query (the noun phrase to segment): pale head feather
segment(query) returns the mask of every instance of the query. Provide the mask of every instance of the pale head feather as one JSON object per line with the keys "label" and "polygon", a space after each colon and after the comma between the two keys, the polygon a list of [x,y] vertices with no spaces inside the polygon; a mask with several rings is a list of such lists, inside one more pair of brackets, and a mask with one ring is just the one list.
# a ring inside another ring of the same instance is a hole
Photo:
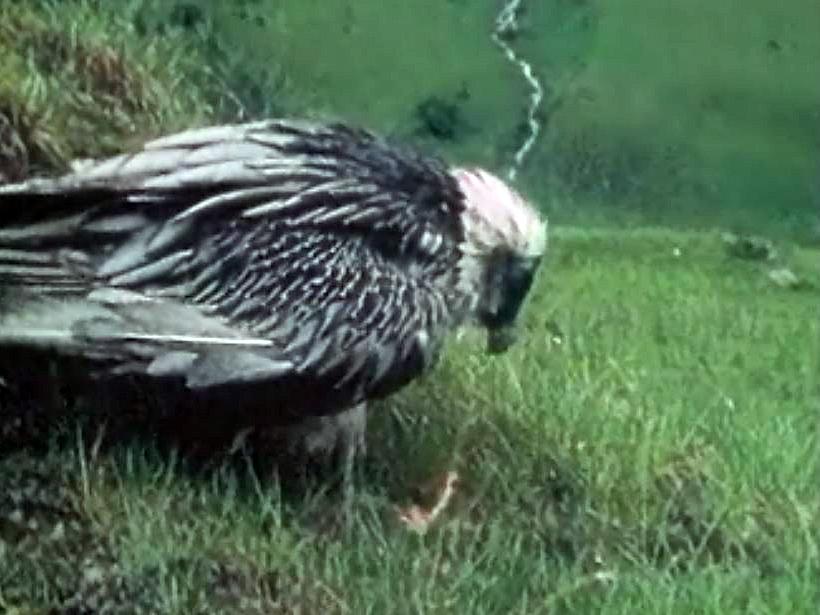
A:
{"label": "pale head feather", "polygon": [[546,249],[547,225],[532,206],[502,180],[490,173],[481,169],[467,169],[457,168],[452,171],[464,196],[465,211],[462,215],[465,233],[465,240],[462,250],[474,256],[485,255],[500,247],[507,247],[523,258],[533,258],[541,256]]}

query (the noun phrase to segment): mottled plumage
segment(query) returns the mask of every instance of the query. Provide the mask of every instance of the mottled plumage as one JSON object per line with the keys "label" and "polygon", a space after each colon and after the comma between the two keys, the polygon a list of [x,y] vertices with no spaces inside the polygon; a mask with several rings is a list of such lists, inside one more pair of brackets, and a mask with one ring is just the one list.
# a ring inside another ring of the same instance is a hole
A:
{"label": "mottled plumage", "polygon": [[157,380],[181,381],[190,392],[213,390],[253,391],[269,405],[269,414],[293,417],[334,414],[396,390],[431,366],[447,333],[469,321],[489,328],[491,350],[503,350],[512,340],[506,339],[545,247],[545,227],[533,210],[499,180],[484,171],[447,168],[442,162],[393,147],[372,134],[345,126],[289,121],[266,121],[196,130],[153,141],[138,152],[79,166],[73,173],[56,179],[37,179],[0,188],[0,346],[24,345],[91,359],[106,374],[130,373]]}

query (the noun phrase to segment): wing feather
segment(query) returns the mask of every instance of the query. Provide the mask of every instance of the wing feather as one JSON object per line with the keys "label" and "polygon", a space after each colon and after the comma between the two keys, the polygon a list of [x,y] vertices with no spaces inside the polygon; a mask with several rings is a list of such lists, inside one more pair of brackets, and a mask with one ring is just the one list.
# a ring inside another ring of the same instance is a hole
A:
{"label": "wing feather", "polygon": [[[0,285],[29,287],[34,281],[50,310],[0,315],[0,343],[35,339],[72,352],[91,352],[152,376],[178,376],[193,388],[268,380],[302,382],[359,397],[410,379],[428,363],[427,350],[418,343],[419,331],[448,327],[458,315],[441,313],[442,297],[430,280],[452,271],[460,238],[456,220],[463,204],[456,184],[441,162],[399,151],[369,133],[342,127],[279,120],[195,130],[150,142],[140,151],[85,166],[68,176],[0,187]],[[48,298],[61,283],[69,291],[70,301],[59,304]]]}

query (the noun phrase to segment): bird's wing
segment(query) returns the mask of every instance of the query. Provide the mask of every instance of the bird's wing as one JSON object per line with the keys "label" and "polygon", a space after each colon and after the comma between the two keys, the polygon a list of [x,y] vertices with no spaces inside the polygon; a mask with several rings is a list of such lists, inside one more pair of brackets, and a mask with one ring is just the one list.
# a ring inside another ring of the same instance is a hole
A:
{"label": "bird's wing", "polygon": [[31,343],[36,336],[49,344],[116,359],[121,368],[134,368],[153,375],[181,375],[192,388],[293,376],[361,389],[362,395],[419,370],[431,353],[430,330],[447,319],[446,305],[424,276],[432,266],[448,267],[457,229],[451,221],[459,198],[443,169],[424,160],[399,156],[367,135],[352,137],[341,129],[289,123],[264,123],[193,131],[148,144],[141,152],[94,164],[58,180],[36,180],[0,190],[0,220],[11,215],[11,223],[0,224],[0,285],[24,287],[26,296],[0,320],[0,340]]}
{"label": "bird's wing", "polygon": [[[268,223],[279,221],[291,228],[304,227],[369,236],[372,247],[390,256],[413,259],[434,256],[437,250],[448,251],[462,231],[458,220],[464,204],[456,181],[440,161],[394,148],[372,134],[344,126],[270,120],[262,122],[197,129],[149,142],[138,152],[80,165],[73,173],[54,179],[38,179],[0,187],[0,248],[11,241],[21,245],[35,233],[43,235],[42,240],[87,251],[82,242],[113,246],[126,242],[130,251],[148,256],[210,219]],[[117,250],[123,259],[127,250]]]}

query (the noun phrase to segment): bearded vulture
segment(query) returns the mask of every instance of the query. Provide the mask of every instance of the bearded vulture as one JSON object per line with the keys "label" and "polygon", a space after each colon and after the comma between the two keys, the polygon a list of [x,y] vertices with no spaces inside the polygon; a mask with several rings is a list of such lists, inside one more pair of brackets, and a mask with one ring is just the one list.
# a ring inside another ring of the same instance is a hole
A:
{"label": "bearded vulture", "polygon": [[230,403],[228,411],[249,424],[295,424],[309,449],[358,451],[363,445],[365,402],[396,391],[431,367],[448,332],[470,323],[487,329],[488,352],[502,352],[513,342],[516,319],[545,250],[547,225],[523,198],[490,172],[474,168],[450,168],[439,160],[402,149],[369,132],[348,125],[289,120],[265,121],[197,129],[150,141],[137,152],[77,165],[70,174],[0,187],[0,352],[9,357],[15,348],[36,348],[55,356],[81,357],[102,377],[137,376],[160,387],[180,386],[193,401],[218,393]]}

